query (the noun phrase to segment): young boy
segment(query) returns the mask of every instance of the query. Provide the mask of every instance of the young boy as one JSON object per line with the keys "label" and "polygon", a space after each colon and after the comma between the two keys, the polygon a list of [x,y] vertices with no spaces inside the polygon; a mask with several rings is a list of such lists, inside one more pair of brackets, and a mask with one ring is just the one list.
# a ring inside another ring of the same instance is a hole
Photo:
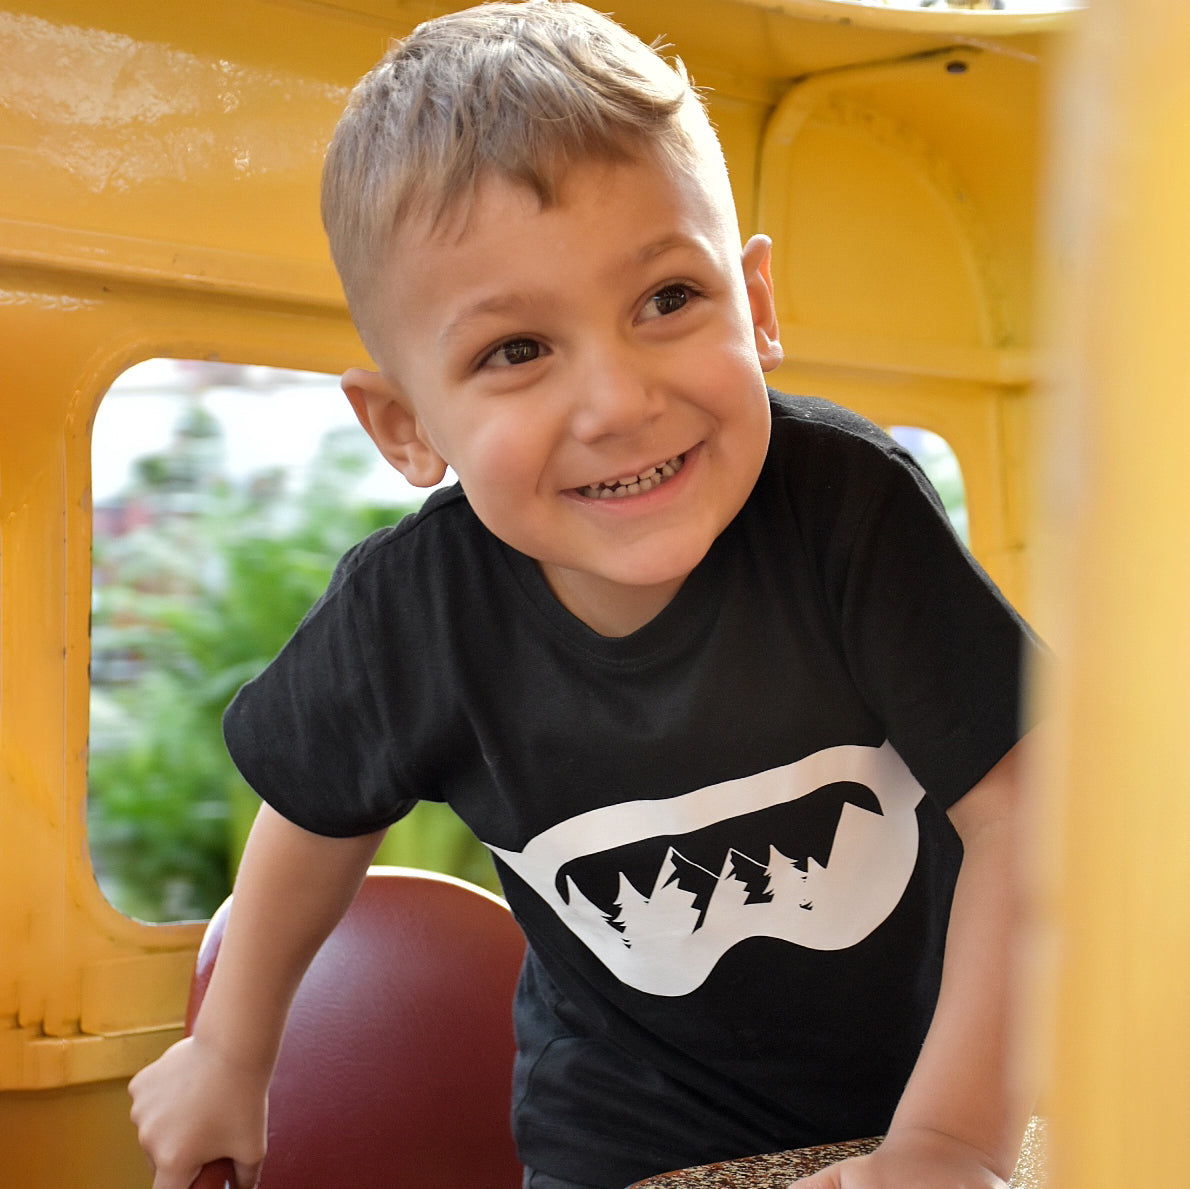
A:
{"label": "young boy", "polygon": [[274,664],[237,696],[224,721],[231,755],[265,801],[244,857],[225,943],[195,1032],[133,1080],[134,1116],[161,1189],[183,1189],[205,1160],[231,1154],[247,1187],[265,1151],[265,1096],[289,1000],[307,962],[353,896],[383,832],[420,798],[448,801],[491,850],[529,947],[516,1005],[515,1131],[531,1189],[614,1188],[674,1167],[888,1131],[880,1151],[809,1180],[811,1186],[991,1189],[1010,1174],[1028,1110],[1008,1073],[1022,658],[1033,646],[1026,629],[956,541],[918,469],[879,429],[827,402],[770,395],[763,376],[781,361],[765,238],[740,239],[717,138],[684,75],[609,21],[576,4],[531,0],[485,6],[423,24],[359,85],[328,153],[323,215],[353,316],[379,371],[350,370],[342,386],[383,456],[416,485],[435,485],[452,466],[460,485],[432,495],[422,512],[358,545]]}

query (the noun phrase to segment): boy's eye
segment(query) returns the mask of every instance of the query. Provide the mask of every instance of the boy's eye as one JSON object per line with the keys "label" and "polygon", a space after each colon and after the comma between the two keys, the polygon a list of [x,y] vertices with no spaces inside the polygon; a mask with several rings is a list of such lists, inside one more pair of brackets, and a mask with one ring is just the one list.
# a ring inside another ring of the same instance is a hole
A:
{"label": "boy's eye", "polygon": [[542,353],[541,344],[531,339],[513,339],[500,344],[483,360],[484,366],[505,367],[529,363],[539,358]]}
{"label": "boy's eye", "polygon": [[689,286],[682,284],[672,284],[664,287],[651,296],[645,310],[645,317],[656,315],[665,316],[674,313],[686,306],[692,295],[692,291]]}

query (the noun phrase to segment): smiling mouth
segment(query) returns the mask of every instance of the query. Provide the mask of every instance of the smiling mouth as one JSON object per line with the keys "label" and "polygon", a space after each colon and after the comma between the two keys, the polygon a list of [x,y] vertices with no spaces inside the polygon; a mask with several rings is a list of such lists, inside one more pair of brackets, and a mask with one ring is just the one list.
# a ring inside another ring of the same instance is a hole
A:
{"label": "smiling mouth", "polygon": [[590,499],[620,499],[645,493],[663,484],[676,475],[685,464],[685,454],[680,454],[640,473],[575,489],[580,495]]}

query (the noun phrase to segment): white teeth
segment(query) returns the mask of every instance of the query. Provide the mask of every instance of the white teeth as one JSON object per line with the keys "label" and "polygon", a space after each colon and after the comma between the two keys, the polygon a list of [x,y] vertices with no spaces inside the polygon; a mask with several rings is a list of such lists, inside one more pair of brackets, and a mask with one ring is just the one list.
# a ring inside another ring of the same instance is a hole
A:
{"label": "white teeth", "polygon": [[684,464],[684,456],[679,455],[640,474],[629,475],[616,480],[578,488],[578,492],[585,497],[593,499],[622,498],[647,492],[660,485],[678,473]]}

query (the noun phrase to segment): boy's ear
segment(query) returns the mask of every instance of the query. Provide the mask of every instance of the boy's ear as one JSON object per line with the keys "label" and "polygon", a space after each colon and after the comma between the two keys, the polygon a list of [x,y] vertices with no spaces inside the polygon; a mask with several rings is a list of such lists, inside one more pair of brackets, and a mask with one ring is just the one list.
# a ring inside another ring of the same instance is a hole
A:
{"label": "boy's ear", "polygon": [[342,376],[341,386],[361,425],[372,439],[382,456],[414,486],[429,487],[439,483],[444,477],[447,464],[426,437],[422,426],[403,394],[380,373],[359,368],[352,368]]}
{"label": "boy's ear", "polygon": [[780,341],[771,269],[771,240],[765,235],[755,235],[748,240],[743,249],[742,258],[745,283],[749,299],[757,353],[763,372],[771,372],[783,362],[784,356]]}

